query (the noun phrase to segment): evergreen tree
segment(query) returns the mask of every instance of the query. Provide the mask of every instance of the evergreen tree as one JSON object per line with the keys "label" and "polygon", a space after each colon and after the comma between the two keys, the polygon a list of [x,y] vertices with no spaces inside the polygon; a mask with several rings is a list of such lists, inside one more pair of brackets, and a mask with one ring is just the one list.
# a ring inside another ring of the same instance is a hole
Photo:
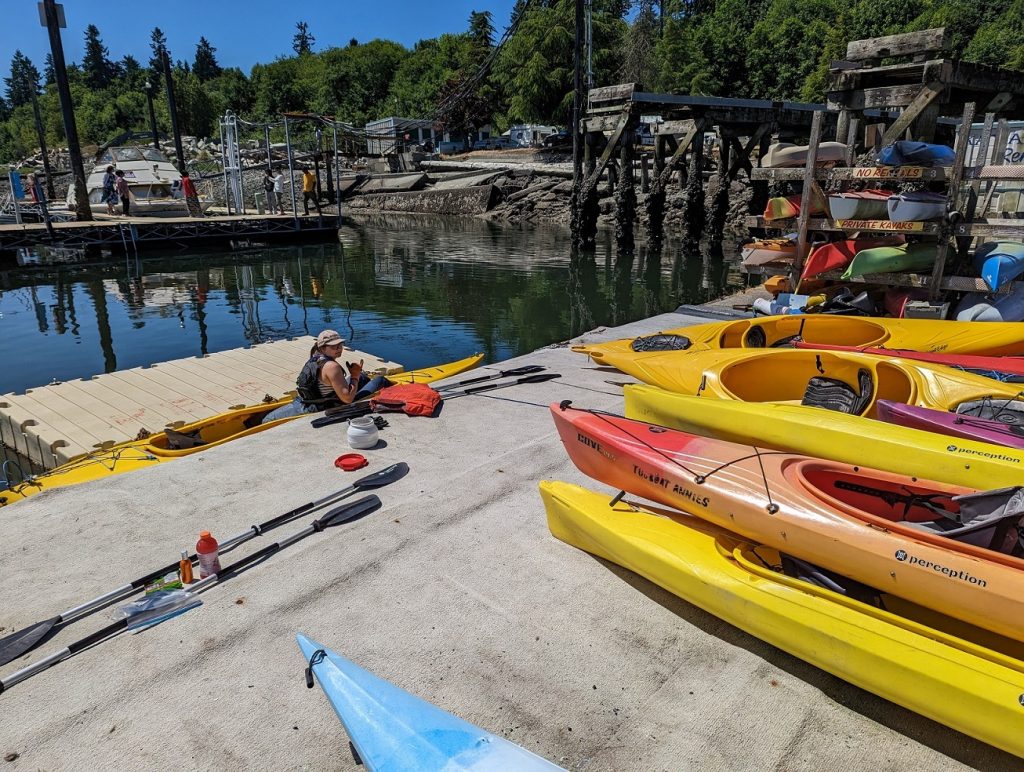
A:
{"label": "evergreen tree", "polygon": [[358,40],[354,37],[352,38],[351,38],[348,44],[348,47],[353,48],[358,46],[359,44]]}
{"label": "evergreen tree", "polygon": [[196,47],[196,51],[192,70],[199,80],[203,82],[210,80],[218,76],[222,73],[222,69],[215,57],[216,48],[211,45],[205,37],[200,37],[199,41]]}
{"label": "evergreen tree", "polygon": [[306,22],[301,21],[296,23],[296,33],[293,38],[293,49],[297,55],[303,55],[310,54],[315,43],[315,37],[309,32],[309,28]]}
{"label": "evergreen tree", "polygon": [[149,63],[151,82],[158,88],[163,79],[163,68],[162,55],[165,51],[170,56],[165,35],[159,27],[155,27],[151,33],[151,40],[150,44],[152,53]]}
{"label": "evergreen tree", "polygon": [[654,0],[638,0],[638,10],[633,22],[625,38],[620,77],[622,82],[638,83],[648,87],[653,86],[656,75],[654,60],[654,52],[659,33],[659,21],[654,11]]}
{"label": "evergreen tree", "polygon": [[28,57],[23,54],[20,50],[16,50],[12,59],[10,67],[10,76],[4,79],[7,102],[12,109],[27,104],[31,103],[33,94],[38,92],[39,73]]}
{"label": "evergreen tree", "polygon": [[10,117],[10,109],[6,101],[3,97],[0,97],[0,122],[7,121]]}
{"label": "evergreen tree", "polygon": [[99,30],[95,25],[89,24],[85,33],[85,50],[82,67],[87,85],[94,89],[106,88],[113,79],[115,69],[109,58],[109,51],[102,43]]}
{"label": "evergreen tree", "polygon": [[55,82],[55,75],[52,57],[52,54],[47,53],[44,61],[43,84],[47,85]]}
{"label": "evergreen tree", "polygon": [[481,49],[488,50],[494,47],[494,36],[495,32],[492,14],[488,11],[479,12],[475,11],[470,13],[469,22],[469,35],[475,46]]}

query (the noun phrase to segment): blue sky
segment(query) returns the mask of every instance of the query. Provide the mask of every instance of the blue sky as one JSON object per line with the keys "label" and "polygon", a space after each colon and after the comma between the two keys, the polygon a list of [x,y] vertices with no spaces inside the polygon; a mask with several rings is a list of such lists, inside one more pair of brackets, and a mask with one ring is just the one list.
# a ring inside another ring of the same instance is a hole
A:
{"label": "blue sky", "polygon": [[[253,64],[292,54],[291,44],[295,22],[306,21],[316,39],[315,50],[346,44],[353,37],[362,42],[378,38],[394,40],[410,48],[417,40],[436,37],[445,32],[465,32],[471,10],[490,10],[499,36],[506,25],[515,0],[442,0],[434,2],[391,0],[385,3],[347,0],[318,0],[303,3],[268,0],[64,0],[67,28],[62,31],[66,60],[81,62],[85,27],[92,22],[100,29],[101,37],[115,60],[129,53],[144,63],[148,60],[150,31],[157,25],[165,32],[173,58],[191,60],[199,37],[204,36],[215,46],[221,66],[238,66],[248,73]],[[0,0],[0,72],[6,78],[12,53],[19,48],[41,69],[49,48],[45,29],[38,22],[37,0]]]}

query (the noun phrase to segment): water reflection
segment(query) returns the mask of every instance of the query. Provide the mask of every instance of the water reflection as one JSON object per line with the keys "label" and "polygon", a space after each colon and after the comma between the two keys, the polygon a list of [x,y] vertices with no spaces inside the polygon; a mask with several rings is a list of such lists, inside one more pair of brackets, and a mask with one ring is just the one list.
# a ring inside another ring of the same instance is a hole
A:
{"label": "water reflection", "polygon": [[335,327],[355,346],[414,368],[483,351],[492,361],[518,355],[603,325],[620,324],[675,308],[678,304],[703,302],[742,285],[727,261],[686,254],[668,242],[661,252],[639,243],[634,251],[616,252],[611,233],[601,233],[594,252],[573,253],[566,229],[503,227],[486,221],[385,217],[349,224],[339,231],[339,243],[212,253],[192,253],[163,258],[84,264],[68,262],[0,273],[0,356],[25,365],[0,373],[0,394],[58,381],[317,332],[324,327]]}

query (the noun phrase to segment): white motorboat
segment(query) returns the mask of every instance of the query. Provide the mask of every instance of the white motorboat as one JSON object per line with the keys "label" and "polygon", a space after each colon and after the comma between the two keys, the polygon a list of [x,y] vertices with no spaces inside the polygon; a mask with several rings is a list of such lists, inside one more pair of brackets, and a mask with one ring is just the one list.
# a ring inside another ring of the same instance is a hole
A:
{"label": "white motorboat", "polygon": [[[130,216],[149,217],[188,217],[189,213],[183,193],[180,173],[162,152],[154,148],[131,145],[108,147],[99,154],[92,172],[87,177],[86,184],[91,209],[96,214],[105,214],[108,210],[102,200],[104,175],[107,167],[112,165],[115,169],[123,172],[131,193]],[[67,196],[68,206],[73,209],[75,205],[74,186],[70,186]],[[207,197],[200,195],[199,200],[200,206],[204,211],[212,203]],[[120,212],[119,203],[115,208]]]}

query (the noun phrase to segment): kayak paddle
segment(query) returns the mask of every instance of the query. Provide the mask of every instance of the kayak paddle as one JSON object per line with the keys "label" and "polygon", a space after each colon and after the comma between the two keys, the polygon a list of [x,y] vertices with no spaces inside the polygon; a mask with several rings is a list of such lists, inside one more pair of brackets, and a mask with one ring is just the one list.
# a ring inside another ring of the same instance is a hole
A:
{"label": "kayak paddle", "polygon": [[[301,530],[282,540],[266,546],[223,568],[220,573],[211,575],[187,586],[187,591],[196,594],[200,593],[249,566],[314,533],[351,520],[375,510],[382,505],[377,495],[371,495],[357,501],[333,509]],[[0,680],[0,693],[20,682],[128,628],[132,618],[126,617],[118,620],[71,644],[23,668]]]}
{"label": "kayak paddle", "polygon": [[[445,400],[454,398],[517,385],[542,382],[561,377],[558,373],[539,373],[519,378],[513,381],[482,385],[469,388],[450,394],[443,395]],[[352,418],[368,414],[375,411],[368,402],[359,402],[344,407],[350,408],[348,412],[326,415],[313,419],[311,426],[315,428],[319,428],[346,421]]]}
{"label": "kayak paddle", "polygon": [[547,368],[543,366],[537,365],[528,365],[507,370],[467,379],[435,387],[435,390],[440,391],[467,386],[488,381],[509,377],[522,376],[539,372]]}
{"label": "kayak paddle", "polygon": [[542,373],[519,378],[511,382],[503,383],[489,384],[481,386],[477,386],[466,389],[450,396],[446,396],[445,399],[451,399],[460,396],[465,396],[521,384],[538,383],[560,378],[560,374],[556,373]]}
{"label": "kayak paddle", "polygon": [[[55,628],[62,628],[103,608],[141,589],[147,584],[177,569],[180,563],[174,562],[54,617],[37,623],[0,638],[0,666],[8,663],[40,645]],[[401,462],[364,477],[337,491],[320,499],[300,506],[258,525],[253,525],[245,531],[221,543],[218,551],[223,553],[263,533],[358,491],[379,488],[404,477],[408,471],[407,463]],[[197,557],[193,554],[188,557],[194,564]]]}

